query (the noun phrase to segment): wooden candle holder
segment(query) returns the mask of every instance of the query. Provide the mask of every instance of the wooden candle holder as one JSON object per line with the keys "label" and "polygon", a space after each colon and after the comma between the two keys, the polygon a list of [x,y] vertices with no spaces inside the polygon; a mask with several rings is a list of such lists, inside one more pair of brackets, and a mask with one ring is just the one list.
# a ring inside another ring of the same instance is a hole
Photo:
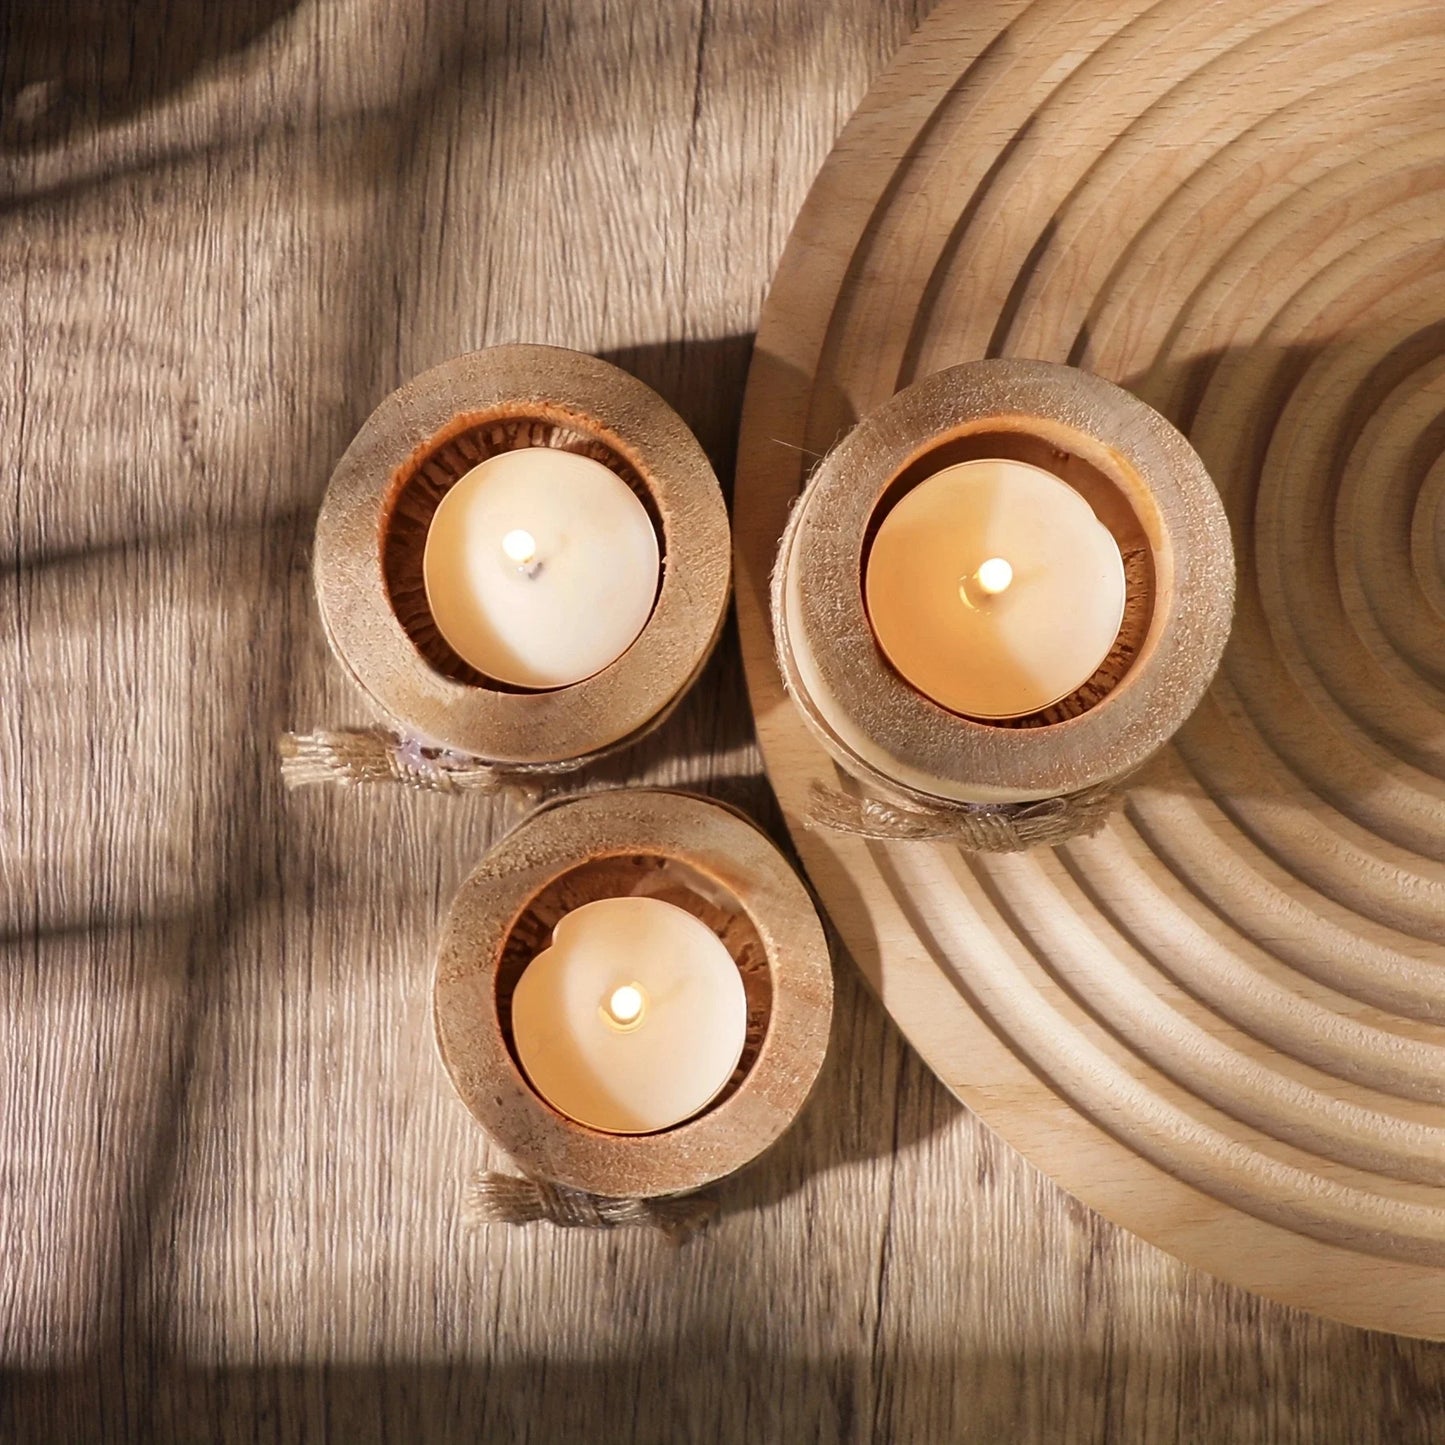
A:
{"label": "wooden candle holder", "polygon": [[[870,414],[820,463],[797,506],[781,545],[774,583],[774,625],[782,675],[807,724],[841,767],[884,797],[922,808],[938,802],[997,805],[1079,794],[1132,772],[1168,740],[1195,708],[1219,665],[1232,617],[1235,566],[1227,520],[1211,479],[1183,435],[1144,402],[1101,378],[1066,366],[1034,361],[992,360],[954,366],[915,383]],[[1076,693],[1040,713],[986,722],[952,713],[913,688],[890,666],[877,644],[866,616],[863,586],[868,547],[883,515],[909,488],[948,465],[985,456],[1032,462],[1083,494],[1121,548],[1127,586],[1123,625],[1108,659]],[[886,768],[859,755],[860,739],[888,757]]]}
{"label": "wooden candle holder", "polygon": [[[592,356],[548,346],[505,345],[451,359],[390,394],[372,413],[338,464],[324,498],[317,527],[313,578],[323,623],[333,652],[373,706],[420,739],[505,766],[579,764],[636,740],[660,722],[701,671],[721,631],[730,587],[729,529],[724,503],[712,468],[690,429],[656,393],[629,374]],[[571,686],[539,692],[506,686],[469,667],[446,643],[431,617],[421,571],[427,531],[442,496],[469,469],[498,452],[532,446],[557,447],[590,456],[620,476],[643,502],[658,532],[663,576],[651,617],[630,649],[602,671]]]}
{"label": "wooden candle holder", "polygon": [[[435,975],[434,1014],[440,1057],[467,1108],[528,1175],[604,1197],[645,1199],[694,1191],[741,1168],[773,1143],[799,1114],[824,1060],[831,1016],[832,976],[826,939],[808,893],[774,845],[740,813],[700,797],[659,791],[625,790],[590,795],[542,809],[496,846],[463,884],[443,926]],[[510,1025],[511,995],[524,968],[548,943],[559,918],[593,899],[636,894],[657,897],[687,909],[716,931],[740,967],[748,1003],[747,1041],[738,1068],[722,1093],[702,1114],[669,1130],[647,1135],[614,1135],[592,1130],[558,1113],[531,1088],[515,1056]]]}

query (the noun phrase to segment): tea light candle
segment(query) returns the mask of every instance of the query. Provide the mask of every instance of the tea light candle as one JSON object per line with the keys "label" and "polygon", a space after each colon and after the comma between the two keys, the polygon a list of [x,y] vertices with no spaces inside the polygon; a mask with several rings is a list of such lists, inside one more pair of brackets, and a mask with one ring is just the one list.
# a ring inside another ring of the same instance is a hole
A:
{"label": "tea light candle", "polygon": [[460,478],[439,503],[426,537],[422,576],[431,613],[444,639],[464,660],[492,679],[518,687],[544,690],[569,686],[600,672],[628,650],[647,622],[659,589],[660,564],[657,534],[642,502],[618,475],[589,457],[549,447],[527,447],[493,455]]}
{"label": "tea light candle", "polygon": [[533,1088],[558,1111],[586,1127],[614,1134],[645,1134],[667,1129],[696,1115],[721,1092],[739,1063],[745,1042],[747,1003],[739,969],[721,941],[702,921],[673,904],[647,896],[597,899],[563,916],[554,930],[552,944],[532,961],[519,978],[512,999],[512,1029],[518,1058]]}
{"label": "tea light candle", "polygon": [[869,621],[885,655],[906,681],[951,712],[982,719],[1012,718],[1037,712],[1068,696],[1091,677],[1111,651],[1123,617],[1126,588],[1122,555],[1115,539],[1078,492],[1042,468],[1010,460],[985,459],[951,465],[916,485],[887,513],[873,541],[866,565],[865,596]]}

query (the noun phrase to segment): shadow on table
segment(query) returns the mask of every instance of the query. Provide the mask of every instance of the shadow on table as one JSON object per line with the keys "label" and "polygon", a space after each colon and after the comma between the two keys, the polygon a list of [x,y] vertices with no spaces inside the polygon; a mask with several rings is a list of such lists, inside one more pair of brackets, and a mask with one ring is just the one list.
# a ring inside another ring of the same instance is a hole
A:
{"label": "shadow on table", "polygon": [[[731,608],[719,643],[704,672],[664,725],[635,751],[621,754],[592,767],[580,782],[585,785],[624,785],[639,780],[643,759],[650,781],[705,793],[749,813],[781,842],[784,836],[782,820],[762,772],[744,674],[735,612]],[[666,341],[605,351],[599,355],[645,382],[669,403],[698,438],[709,458],[731,511],[740,414],[753,351],[754,335],[745,333],[714,338]]]}
{"label": "shadow on table", "polygon": [[136,0],[120,5],[101,0],[8,0],[0,6],[0,149],[24,150],[99,129],[133,115],[175,92],[225,59],[249,46],[300,4],[299,0],[247,0],[246,4],[209,5],[193,0]]}
{"label": "shadow on table", "polygon": [[650,1357],[623,1356],[583,1362],[547,1358],[514,1364],[424,1363],[284,1365],[221,1369],[182,1365],[160,1367],[148,1378],[144,1398],[127,1398],[119,1380],[98,1380],[92,1371],[16,1373],[1,1377],[0,1430],[11,1445],[143,1438],[149,1442],[282,1440],[504,1442],[508,1445],[562,1445],[571,1441],[621,1441],[675,1445],[679,1442],[858,1440],[887,1438],[874,1432],[882,1394],[907,1400],[927,1388],[933,1395],[928,1411],[947,1433],[929,1438],[953,1440],[966,1412],[948,1383],[964,1375],[973,1390],[990,1390],[1003,1399],[1021,1371],[1014,1360],[960,1362],[941,1357],[890,1361],[882,1370],[872,1361],[839,1356],[785,1361],[736,1348],[722,1323],[714,1330],[670,1343]]}
{"label": "shadow on table", "polygon": [[[295,812],[314,814],[324,841],[332,812],[368,815],[399,800],[361,793],[287,800],[275,772],[274,737],[285,727],[351,720],[296,714],[306,678],[327,666],[305,567],[312,513],[292,492],[283,505],[227,521],[196,507],[174,507],[164,527],[134,537],[101,521],[94,541],[21,545],[3,574],[25,604],[0,623],[0,637],[36,660],[26,681],[33,717],[59,719],[80,702],[119,725],[106,709],[127,667],[142,680],[159,648],[179,645],[206,684],[197,709],[161,708],[154,737],[119,728],[101,755],[69,764],[98,771],[94,788],[70,789],[53,748],[19,750],[12,779],[27,816],[21,848],[34,848],[23,877],[49,876],[67,885],[17,889],[0,940],[7,955],[98,971],[121,1000],[146,999],[143,1046],[159,1060],[125,1095],[95,1101],[130,1139],[125,1163],[95,1202],[114,1234],[92,1305],[108,1339],[165,1339],[171,1305],[155,1231],[177,1209],[189,1127],[232,1086],[217,1053],[218,1012],[259,927],[279,929],[336,890],[398,892],[383,850],[365,851],[348,879],[325,853],[299,848]],[[737,1214],[783,1200],[851,1161],[889,1159],[956,1115],[957,1107],[871,1006],[846,961],[841,961],[831,1057],[804,1118],[759,1165],[725,1187],[723,1211]],[[622,784],[639,778],[696,789],[743,807],[787,846],[770,789],[761,775],[733,621],[703,677],[657,736],[577,785]],[[666,397],[703,438],[722,476],[729,476],[751,336],[630,348],[614,357]],[[128,856],[104,858],[98,887],[69,886],[95,866],[93,835],[110,839],[118,818],[134,813]],[[78,672],[52,676],[42,664],[77,634],[91,638]],[[476,811],[469,801],[412,797],[401,806]],[[176,595],[188,599],[185,629],[166,629]],[[145,642],[130,663],[118,640],[133,636]],[[233,649],[240,617],[254,645]],[[309,466],[319,504],[326,468]],[[184,801],[190,791],[209,801],[199,810]]]}
{"label": "shadow on table", "polygon": [[[1265,1357],[1242,1353],[1237,1371],[1223,1369],[1217,1350],[1170,1337],[1128,1350],[1109,1337],[1017,1352],[971,1353],[947,1348],[862,1355],[827,1350],[806,1358],[738,1343],[738,1333],[761,1334],[760,1321],[718,1319],[646,1351],[579,1361],[549,1357],[510,1362],[304,1364],[222,1368],[160,1364],[130,1396],[119,1381],[88,1370],[0,1374],[0,1432],[10,1445],[119,1439],[170,1442],[335,1441],[500,1442],[517,1445],[626,1440],[631,1445],[746,1442],[917,1442],[1096,1441],[1114,1445],[1200,1445],[1204,1442],[1390,1441],[1392,1445],[1438,1442],[1436,1405],[1445,1355],[1427,1343],[1332,1329],[1320,1342],[1318,1365],[1292,1384],[1283,1415]],[[1330,1367],[1331,1359],[1357,1367],[1349,1379]]]}
{"label": "shadow on table", "polygon": [[643,381],[666,400],[695,434],[708,455],[726,497],[731,501],[739,419],[755,337],[749,332],[715,338],[675,340],[617,348],[601,352],[601,357]]}
{"label": "shadow on table", "polygon": [[911,1049],[891,1021],[878,1022],[879,1004],[868,995],[855,967],[835,944],[835,993],[833,1023],[827,1057],[812,1095],[794,1126],[760,1160],[712,1189],[723,1217],[753,1214],[806,1191],[846,1166],[872,1161],[885,1174],[899,1166],[899,1158],[954,1122],[964,1110]]}

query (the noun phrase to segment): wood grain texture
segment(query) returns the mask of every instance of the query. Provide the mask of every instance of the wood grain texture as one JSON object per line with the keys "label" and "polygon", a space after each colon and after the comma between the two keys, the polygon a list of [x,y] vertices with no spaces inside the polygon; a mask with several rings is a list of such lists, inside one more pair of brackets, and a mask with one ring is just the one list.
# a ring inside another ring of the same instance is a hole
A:
{"label": "wood grain texture", "polygon": [[[1366,3],[1076,6],[1058,0],[978,6],[951,0],[936,11],[859,113],[810,195],[765,310],[745,416],[737,501],[739,608],[765,753],[807,865],[844,937],[907,1035],[953,1089],[1007,1139],[1094,1208],[1226,1279],[1357,1324],[1445,1337],[1445,973],[1445,702],[1440,665],[1445,639],[1433,484],[1441,446],[1441,194],[1445,163],[1436,98],[1445,82],[1445,10]],[[803,828],[812,781],[832,782],[833,770],[781,693],[762,599],[777,537],[801,481],[799,462],[916,376],[983,353],[1072,362],[1129,385],[1187,432],[1218,485],[1236,537],[1242,575],[1234,631],[1216,686],[1174,743],[1132,783],[1127,808],[1095,836],[1025,857],[971,856],[945,844],[875,844]]]}
{"label": "wood grain texture", "polygon": [[[649,1236],[460,1229],[463,1181],[494,1157],[445,1082],[431,1042],[430,959],[445,906],[515,805],[387,790],[282,792],[274,736],[295,724],[366,720],[327,652],[310,593],[308,547],[326,477],[379,398],[435,361],[495,340],[528,339],[600,351],[635,371],[680,410],[728,476],[751,331],[775,260],[813,174],[872,74],[917,18],[907,1],[443,3],[13,4],[0,7],[0,460],[5,479],[0,521],[0,1160],[0,1436],[8,1441],[589,1440],[1425,1441],[1439,1436],[1445,1357],[1437,1348],[1322,1323],[1217,1284],[1083,1210],[990,1135],[940,1087],[843,967],[829,1065],[798,1127],[726,1192],[722,1223],[681,1253]],[[600,776],[699,786],[777,822],[752,743],[737,646],[729,637],[696,693],[656,739]]]}

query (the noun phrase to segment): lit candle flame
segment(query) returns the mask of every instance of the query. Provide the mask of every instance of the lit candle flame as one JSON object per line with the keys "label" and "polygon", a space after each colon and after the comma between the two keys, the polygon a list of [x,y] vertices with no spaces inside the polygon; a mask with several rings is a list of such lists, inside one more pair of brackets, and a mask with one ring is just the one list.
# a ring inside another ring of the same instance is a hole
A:
{"label": "lit candle flame", "polygon": [[979,590],[987,595],[997,595],[1007,590],[1013,581],[1013,568],[1007,560],[1001,557],[986,559],[978,568],[975,577]]}
{"label": "lit candle flame", "polygon": [[633,984],[621,986],[614,990],[608,999],[606,1006],[607,1013],[615,1023],[624,1026],[634,1024],[640,1020],[646,1004],[645,995],[639,987]]}
{"label": "lit candle flame", "polygon": [[519,566],[525,566],[533,561],[536,555],[536,541],[531,533],[523,529],[517,529],[508,532],[503,536],[501,544],[502,550],[508,559]]}

